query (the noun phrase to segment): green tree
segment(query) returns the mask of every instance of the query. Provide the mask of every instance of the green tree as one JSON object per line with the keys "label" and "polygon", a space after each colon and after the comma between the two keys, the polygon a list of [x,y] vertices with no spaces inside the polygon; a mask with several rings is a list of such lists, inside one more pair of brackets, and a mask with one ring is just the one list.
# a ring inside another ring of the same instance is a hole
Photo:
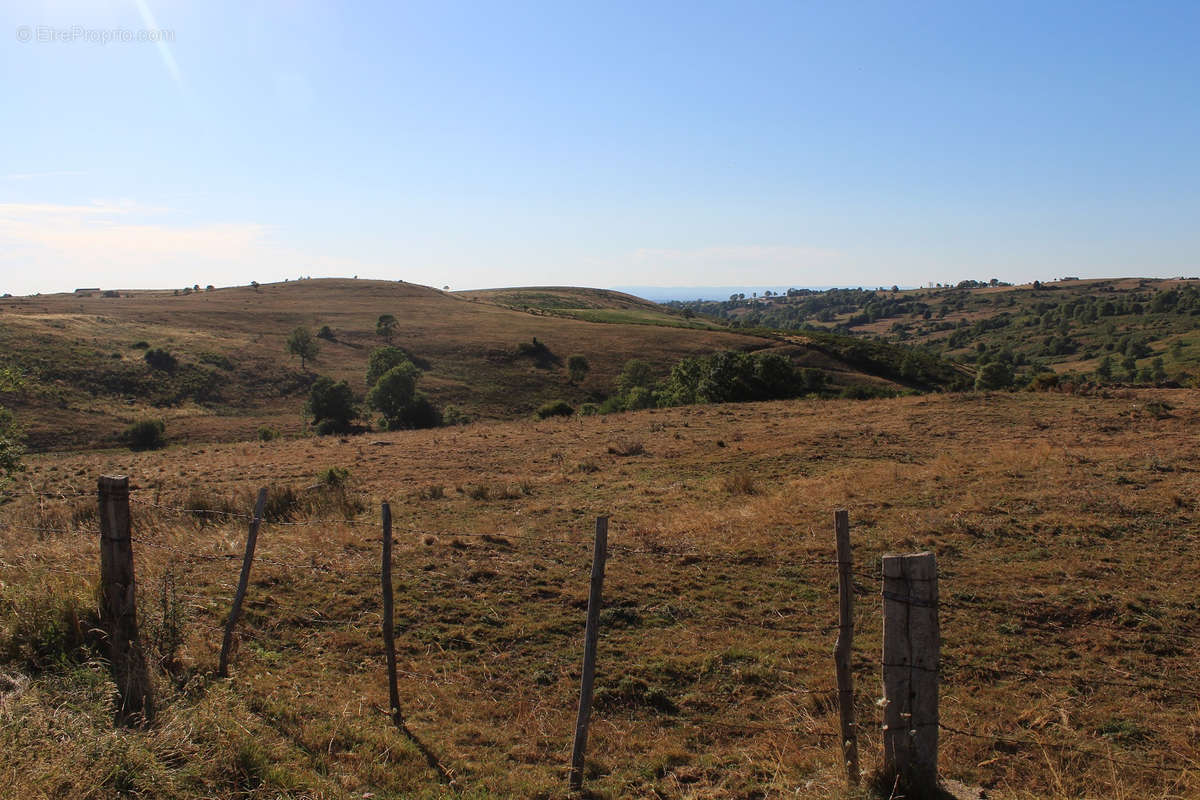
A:
{"label": "green tree", "polygon": [[1097,376],[1106,381],[1111,380],[1113,372],[1113,358],[1109,355],[1105,355],[1100,361],[1096,369]]}
{"label": "green tree", "polygon": [[411,362],[406,361],[388,370],[379,377],[369,392],[367,398],[368,405],[381,413],[381,423],[387,430],[434,427],[441,423],[440,415],[430,401],[415,389],[421,373]]}
{"label": "green tree", "polygon": [[1160,356],[1153,359],[1152,364],[1152,374],[1154,382],[1162,382],[1167,379],[1167,375],[1164,364],[1164,359]]}
{"label": "green tree", "polygon": [[975,386],[976,390],[997,390],[1007,388],[1012,384],[1013,376],[1011,368],[1005,363],[998,361],[992,361],[982,367],[978,373]]}
{"label": "green tree", "polygon": [[374,385],[382,375],[397,366],[411,362],[411,357],[404,349],[389,345],[372,350],[368,358],[368,364],[366,376],[366,382],[369,387]]}
{"label": "green tree", "polygon": [[302,370],[306,368],[306,361],[315,360],[319,352],[319,344],[308,328],[302,326],[296,328],[288,337],[286,345],[287,352],[300,358]]}
{"label": "green tree", "polygon": [[576,354],[569,357],[567,361],[567,368],[572,383],[579,383],[583,381],[590,369],[590,364],[585,356]]}
{"label": "green tree", "polygon": [[395,331],[398,326],[398,322],[395,316],[391,314],[383,314],[378,317],[376,328],[376,333],[389,344]]}
{"label": "green tree", "polygon": [[346,381],[336,381],[326,376],[320,376],[312,385],[305,408],[306,413],[310,418],[318,434],[323,435],[348,432],[353,429],[353,422],[359,415],[352,389]]}
{"label": "green tree", "polygon": [[619,394],[625,395],[634,388],[639,387],[650,389],[655,383],[650,362],[640,359],[632,359],[627,361],[617,379],[616,387]]}

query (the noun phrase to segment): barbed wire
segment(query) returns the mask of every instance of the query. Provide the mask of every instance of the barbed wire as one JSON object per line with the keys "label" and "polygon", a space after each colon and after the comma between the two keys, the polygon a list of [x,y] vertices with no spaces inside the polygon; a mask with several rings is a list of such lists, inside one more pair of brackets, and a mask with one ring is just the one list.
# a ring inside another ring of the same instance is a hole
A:
{"label": "barbed wire", "polygon": [[[943,666],[948,669],[986,672],[996,676],[1014,677],[1026,680],[1044,680],[1055,676],[1044,672],[1037,672],[979,663],[966,662],[950,658],[942,658]],[[1189,689],[1164,686],[1159,684],[1147,684],[1130,681],[1118,681],[1110,679],[1086,676],[1077,676],[1068,680],[1075,684],[1090,684],[1135,689],[1195,697],[1200,697],[1200,691]]]}
{"label": "barbed wire", "polygon": [[961,599],[957,601],[940,601],[939,606],[948,610],[974,612],[980,611],[1002,617],[1026,626],[1037,628],[1042,630],[1063,632],[1073,627],[1090,627],[1128,634],[1169,636],[1189,640],[1200,640],[1200,632],[1187,630],[1181,631],[1156,631],[1125,627],[1093,619],[1073,620],[1057,624],[1047,620],[1030,619],[1028,616],[983,605],[978,601],[963,602]]}
{"label": "barbed wire", "polygon": [[1184,773],[1196,770],[1197,766],[1170,765],[1168,764],[1160,765],[1147,762],[1116,758],[1109,754],[1093,749],[1067,743],[1040,741],[1033,739],[1024,739],[998,734],[982,734],[964,730],[938,722],[939,729],[946,732],[974,739],[1040,748],[1046,748],[1072,752],[1092,758],[1098,758],[1119,766],[1125,766],[1163,773],[1169,772]]}

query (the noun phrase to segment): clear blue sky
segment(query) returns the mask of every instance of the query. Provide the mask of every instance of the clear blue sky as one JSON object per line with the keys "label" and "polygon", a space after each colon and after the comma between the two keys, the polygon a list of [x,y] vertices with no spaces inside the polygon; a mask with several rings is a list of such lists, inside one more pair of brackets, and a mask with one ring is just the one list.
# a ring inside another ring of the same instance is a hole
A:
{"label": "clear blue sky", "polygon": [[[1200,3],[788,2],[406,3],[31,0],[0,9],[0,291],[24,293],[90,286],[138,287],[263,282],[302,275],[398,278],[452,288],[533,284],[910,285],[972,277],[1020,281],[1064,275],[1195,275],[1200,263]],[[132,35],[163,28],[174,41],[89,41],[113,29]]]}

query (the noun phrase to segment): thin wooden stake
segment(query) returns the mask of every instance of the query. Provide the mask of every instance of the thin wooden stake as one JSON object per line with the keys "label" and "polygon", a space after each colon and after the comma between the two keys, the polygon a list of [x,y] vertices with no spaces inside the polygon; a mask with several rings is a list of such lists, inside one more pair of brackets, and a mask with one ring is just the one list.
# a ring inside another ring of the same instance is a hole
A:
{"label": "thin wooden stake", "polygon": [[228,661],[236,626],[239,619],[255,551],[257,537],[263,514],[268,491],[266,488],[261,488],[258,494],[252,519],[250,523],[242,567],[230,614],[227,621],[219,660],[218,677],[228,677]]}
{"label": "thin wooden stake", "polygon": [[938,738],[938,709],[940,641],[936,559],[933,553],[887,556],[883,557],[883,594],[884,608],[883,647],[884,717],[883,735],[885,775],[894,778],[899,791],[915,799],[937,796]]}
{"label": "thin wooden stake", "polygon": [[593,562],[586,624],[584,657],[580,696],[569,780],[569,790],[576,792],[582,790],[586,749],[592,702],[596,652],[603,583],[607,550],[607,537],[608,517],[597,517]]}
{"label": "thin wooden stake", "polygon": [[119,724],[145,725],[152,721],[156,709],[145,657],[140,645],[136,612],[136,598],[129,503],[129,479],[124,476],[99,477],[98,486],[100,522],[101,621],[108,637],[109,659],[118,694],[116,719]]}
{"label": "thin wooden stake", "polygon": [[453,775],[426,744],[408,728],[400,708],[394,636],[394,604],[391,572],[392,556],[392,522],[389,502],[383,502],[381,506],[382,542],[381,583],[383,608],[383,620],[382,624],[389,689],[389,715],[397,729],[414,744],[432,769],[437,772],[444,784],[454,787],[455,783]]}
{"label": "thin wooden stake", "polygon": [[853,678],[851,660],[854,632],[853,608],[854,604],[854,593],[852,579],[852,555],[848,514],[846,510],[837,510],[835,514],[835,524],[839,593],[839,632],[834,653],[835,659],[841,727],[841,743],[845,768],[850,786],[858,786],[860,777],[856,722],[855,718]]}
{"label": "thin wooden stake", "polygon": [[385,501],[381,508],[383,534],[381,575],[383,611],[383,635],[388,676],[389,696],[389,713],[395,725],[403,729],[405,725],[400,709],[394,635],[393,611],[394,607],[391,572],[392,552],[392,529],[390,507]]}

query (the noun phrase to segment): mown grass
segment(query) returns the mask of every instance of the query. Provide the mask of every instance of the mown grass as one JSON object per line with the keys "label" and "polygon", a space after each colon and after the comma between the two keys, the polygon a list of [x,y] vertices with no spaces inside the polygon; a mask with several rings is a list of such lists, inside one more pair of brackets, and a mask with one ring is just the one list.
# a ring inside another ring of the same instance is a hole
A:
{"label": "mown grass", "polygon": [[[563,797],[577,694],[593,517],[613,515],[587,785],[608,797],[843,797],[832,662],[836,596],[831,512],[848,507],[861,587],[854,661],[866,770],[878,765],[879,555],[932,548],[940,559],[944,650],[943,720],[982,739],[943,733],[942,772],[1004,798],[1194,797],[1195,665],[1200,620],[1195,598],[1197,392],[1177,391],[1098,396],[972,395],[694,407],[566,421],[499,423],[356,438],[224,445],[165,453],[98,453],[33,457],[27,487],[89,492],[98,473],[124,472],[134,477],[135,544],[144,627],[160,617],[158,583],[173,569],[187,633],[173,674],[159,673],[163,714],[149,732],[112,731],[107,673],[87,652],[55,668],[7,657],[0,729],[8,759],[0,775],[20,796],[319,797],[435,797],[446,790],[386,718],[379,617],[377,501],[390,498],[396,535],[395,574],[401,701],[410,726],[455,773],[468,796]],[[362,507],[306,509],[263,528],[232,677],[222,682],[211,676],[245,531],[239,520],[197,522],[166,510],[206,493],[214,510],[248,508],[254,487],[270,483],[300,491],[332,466],[350,469],[343,490]],[[3,530],[0,581],[34,595],[61,569],[83,603],[97,563],[89,499],[21,499],[0,510],[0,522],[80,533]],[[636,457],[608,451],[613,442],[640,443]],[[1139,765],[1185,767],[1182,773],[1116,765],[1107,758]],[[1171,416],[1147,413],[1166,399]]]}

